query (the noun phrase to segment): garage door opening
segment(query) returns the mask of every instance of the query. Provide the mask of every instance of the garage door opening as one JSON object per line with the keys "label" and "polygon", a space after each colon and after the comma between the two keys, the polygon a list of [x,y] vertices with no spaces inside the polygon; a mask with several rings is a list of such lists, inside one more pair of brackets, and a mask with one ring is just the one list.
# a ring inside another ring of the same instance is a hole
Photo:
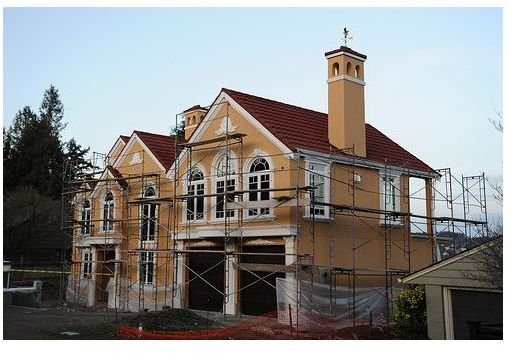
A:
{"label": "garage door opening", "polygon": [[[190,280],[188,288],[188,304],[190,309],[209,311],[221,312],[223,308],[224,270],[224,257],[223,253],[214,253],[204,252],[208,250],[204,248],[191,250],[200,250],[203,252],[191,252],[188,257],[189,261],[188,280]],[[219,251],[224,249],[220,247],[207,249]],[[201,275],[201,278],[196,275]]]}
{"label": "garage door opening", "polygon": [[281,272],[277,273],[266,271],[258,271],[259,268],[265,269],[266,264],[285,265],[285,246],[249,246],[243,248],[243,253],[276,253],[276,255],[262,255],[242,254],[241,261],[244,267],[246,265],[251,272],[242,270],[240,273],[241,279],[241,290],[240,294],[241,304],[241,313],[248,315],[259,315],[271,312],[277,310],[276,291],[276,278],[285,278],[285,273]]}

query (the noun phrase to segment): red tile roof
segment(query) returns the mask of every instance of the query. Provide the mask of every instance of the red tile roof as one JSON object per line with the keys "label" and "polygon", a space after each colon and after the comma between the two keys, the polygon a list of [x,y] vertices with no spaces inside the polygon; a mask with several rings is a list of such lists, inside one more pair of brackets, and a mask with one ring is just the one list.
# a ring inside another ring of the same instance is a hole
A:
{"label": "red tile roof", "polygon": [[[139,131],[133,131],[143,142],[147,146],[157,159],[163,166],[167,171],[171,166],[175,159],[174,147],[175,141],[175,136],[162,135],[151,133]],[[184,143],[183,139],[179,138],[179,143]]]}
{"label": "red tile roof", "polygon": [[128,136],[120,135],[120,137],[125,144],[129,141],[130,137]]}
{"label": "red tile roof", "polygon": [[341,52],[343,52],[355,55],[364,59],[368,58],[367,57],[367,56],[356,51],[350,48],[345,46],[341,46],[341,47],[335,50],[330,51],[325,53],[325,56],[329,56],[329,55]]}
{"label": "red tile roof", "polygon": [[[301,148],[327,154],[337,149],[328,142],[328,118],[327,114],[240,92],[224,88],[221,91],[226,93],[240,105],[286,146],[293,151]],[[366,123],[366,160],[369,160],[395,166],[428,172],[434,171],[429,166],[372,126]]]}
{"label": "red tile roof", "polygon": [[206,112],[207,108],[203,107],[200,105],[196,105],[194,106],[193,106],[183,111],[183,113],[185,113],[195,110],[199,110],[197,109],[205,110]]}

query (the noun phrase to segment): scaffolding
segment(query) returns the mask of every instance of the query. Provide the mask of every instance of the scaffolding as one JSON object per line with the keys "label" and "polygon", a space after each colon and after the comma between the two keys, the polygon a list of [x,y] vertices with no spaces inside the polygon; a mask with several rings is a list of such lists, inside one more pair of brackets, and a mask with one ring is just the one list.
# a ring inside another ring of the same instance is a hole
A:
{"label": "scaffolding", "polygon": [[[213,311],[242,314],[242,291],[264,284],[276,291],[277,283],[270,280],[283,277],[294,282],[294,294],[287,294],[288,308],[277,309],[289,312],[289,321],[293,316],[297,330],[302,324],[301,312],[306,310],[330,317],[343,316],[354,325],[362,313],[357,299],[360,288],[368,288],[381,296],[385,305],[384,320],[392,318],[396,278],[410,273],[422,263],[426,265],[441,259],[441,247],[451,247],[457,252],[456,235],[462,235],[466,242],[461,247],[470,247],[477,238],[488,234],[485,175],[455,177],[449,168],[423,173],[410,169],[407,160],[404,166],[394,166],[385,162],[381,167],[357,156],[351,148],[325,154],[299,149],[292,154],[251,155],[245,149],[246,134],[230,132],[230,104],[222,101],[217,108],[225,111],[224,132],[217,138],[188,143],[175,136],[173,170],[165,177],[163,171],[149,171],[145,150],[137,152],[143,156],[126,171],[114,167],[108,156],[94,154],[96,169],[63,181],[63,228],[73,240],[74,251],[67,281],[68,297],[77,307],[98,302],[117,310],[140,311],[187,307],[190,285],[201,283],[223,300]],[[264,221],[287,231],[279,251],[252,251],[248,230]],[[243,166],[244,161],[259,157],[264,159],[287,158],[290,163],[286,168],[268,167],[262,174],[254,173],[257,183],[249,183],[250,173]],[[320,283],[325,283],[328,294],[327,310],[321,310],[315,295]],[[274,187],[267,178],[280,172],[289,175],[289,184]],[[210,257],[217,260],[200,271],[191,264],[194,257]],[[363,170],[380,183],[384,189],[370,188],[363,184]],[[205,161],[211,161],[203,175],[203,184],[197,182],[193,173]],[[329,165],[328,171],[317,171],[307,167],[306,160]],[[199,237],[198,233],[208,226],[220,232],[212,237]],[[116,191],[117,201],[110,210],[105,191]],[[215,269],[223,269],[221,286],[209,277]],[[371,262],[361,255],[379,249],[384,252]],[[342,288],[347,289],[343,315],[337,294]],[[319,186],[329,185],[328,201],[319,197]],[[411,212],[412,202],[425,204],[425,213]],[[430,248],[429,260],[419,261],[418,255]],[[280,210],[287,210],[287,223],[276,217]],[[411,188],[413,178],[424,183],[421,188]],[[443,214],[435,216],[436,205],[443,205]],[[83,208],[85,200],[90,202],[89,215]],[[176,127],[185,114],[177,114],[175,120]],[[203,217],[208,213],[215,214],[216,220]],[[374,203],[363,202],[365,198],[373,198]],[[76,168],[70,160],[67,169]],[[101,210],[96,210],[99,203],[105,203]],[[213,200],[208,210],[206,200]]]}

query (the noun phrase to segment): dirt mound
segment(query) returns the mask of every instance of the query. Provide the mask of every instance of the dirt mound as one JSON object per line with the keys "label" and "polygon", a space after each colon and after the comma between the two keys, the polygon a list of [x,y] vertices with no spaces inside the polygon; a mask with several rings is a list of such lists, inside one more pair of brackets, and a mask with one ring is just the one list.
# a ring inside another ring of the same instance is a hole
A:
{"label": "dirt mound", "polygon": [[221,324],[204,318],[189,310],[181,309],[168,309],[163,311],[147,312],[136,316],[129,321],[129,325],[137,328],[142,326],[145,330],[156,331],[177,331],[203,329],[216,328],[224,327]]}

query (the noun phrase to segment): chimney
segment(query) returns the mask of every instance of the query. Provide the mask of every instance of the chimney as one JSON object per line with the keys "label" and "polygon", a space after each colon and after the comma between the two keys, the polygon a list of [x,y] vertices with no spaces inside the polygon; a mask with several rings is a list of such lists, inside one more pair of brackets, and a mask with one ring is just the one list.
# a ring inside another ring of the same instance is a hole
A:
{"label": "chimney", "polygon": [[183,113],[185,117],[185,140],[189,140],[195,129],[200,123],[203,119],[207,111],[207,109],[198,105],[196,105],[184,111]]}
{"label": "chimney", "polygon": [[328,133],[329,143],[339,149],[348,149],[353,147],[354,152],[357,156],[366,157],[365,107],[364,100],[364,63],[367,56],[357,52],[346,46],[341,46],[340,48],[326,53],[328,72]]}

